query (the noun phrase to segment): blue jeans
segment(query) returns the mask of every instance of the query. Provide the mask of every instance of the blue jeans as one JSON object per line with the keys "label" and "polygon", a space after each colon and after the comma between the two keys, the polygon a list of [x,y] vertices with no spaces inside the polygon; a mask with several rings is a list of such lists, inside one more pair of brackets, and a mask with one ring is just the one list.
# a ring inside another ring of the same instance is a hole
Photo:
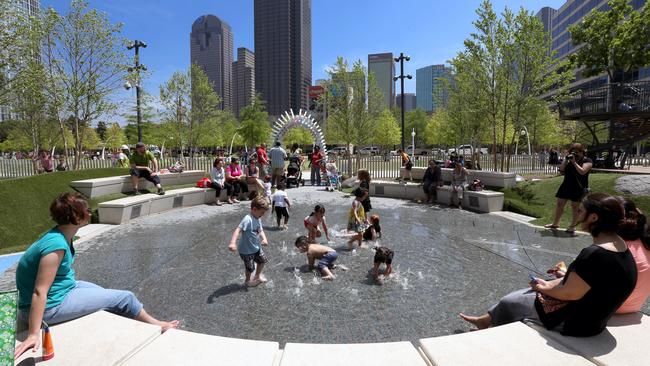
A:
{"label": "blue jeans", "polygon": [[[122,316],[133,318],[139,314],[143,307],[133,293],[129,291],[105,289],[93,283],[82,281],[76,281],[76,287],[70,291],[61,304],[44,311],[43,320],[48,324],[55,324],[75,319],[95,312],[100,310],[104,310]],[[28,321],[28,312],[22,311],[19,313],[23,319]]]}

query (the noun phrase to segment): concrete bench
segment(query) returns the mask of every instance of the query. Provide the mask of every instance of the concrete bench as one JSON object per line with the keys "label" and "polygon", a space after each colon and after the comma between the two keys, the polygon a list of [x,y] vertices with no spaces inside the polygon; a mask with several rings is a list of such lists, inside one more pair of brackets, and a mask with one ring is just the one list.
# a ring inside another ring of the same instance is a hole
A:
{"label": "concrete bench", "polygon": [[416,348],[409,342],[392,342],[388,343],[350,344],[309,344],[287,343],[282,354],[280,366],[306,366],[317,365],[358,366],[406,365],[413,366],[426,366],[427,362],[423,359]]}
{"label": "concrete bench", "polygon": [[[379,181],[371,181],[370,188],[370,196],[397,198],[415,200],[425,200],[426,196],[424,192],[421,184],[409,182]],[[470,191],[466,190],[463,196],[462,207],[481,212],[496,212],[503,210],[504,198],[504,193],[487,190],[479,191]],[[437,193],[437,202],[446,205],[450,204],[453,191],[450,186],[443,186],[438,188]]]}
{"label": "concrete bench", "polygon": [[610,365],[643,366],[650,365],[650,353],[647,352],[648,338],[650,334],[650,317],[639,313],[615,315],[611,318],[605,331],[594,337],[573,337],[563,336],[558,332],[550,331],[539,325],[530,325],[545,337],[557,342],[599,365]]}
{"label": "concrete bench", "polygon": [[[119,316],[104,311],[100,311],[75,320],[50,327],[54,349],[54,358],[44,363],[49,366],[60,365],[91,365],[98,366],[119,364],[127,359],[151,341],[160,336],[161,328],[156,326]],[[28,351],[15,361],[15,365],[26,365],[40,363],[41,351],[34,353]],[[17,338],[22,341],[26,336],[26,332],[19,334]]]}
{"label": "concrete bench", "polygon": [[[478,170],[468,170],[469,174],[468,182],[474,179],[479,179],[488,187],[508,188],[516,186],[516,174],[509,172],[498,172]],[[413,167],[411,171],[412,178],[415,180],[422,180],[427,168],[423,167]],[[452,177],[451,172],[454,170],[450,168],[442,168],[442,180],[448,183],[452,182]],[[401,168],[401,177],[405,178],[405,168]]]}
{"label": "concrete bench", "polygon": [[273,366],[276,356],[279,360],[279,344],[276,342],[260,341],[230,338],[188,332],[174,329],[166,332],[131,357],[121,365],[128,366],[155,365],[163,366],[168,365],[217,365],[240,366],[256,365],[263,366]]}
{"label": "concrete bench", "polygon": [[[119,176],[82,180],[70,182],[70,186],[77,191],[89,198],[95,198],[101,196],[119,193],[126,193],[134,191],[130,175]],[[205,172],[201,170],[191,170],[180,173],[168,173],[159,175],[163,186],[170,186],[194,183],[205,176]],[[154,184],[141,178],[139,182],[139,189],[150,189]]]}
{"label": "concrete bench", "polygon": [[518,366],[522,365],[531,366],[544,366],[553,365],[572,366],[593,365],[590,361],[554,340],[545,338],[535,330],[520,322],[509,324],[478,331],[454,335],[423,339],[419,340],[420,348],[433,365],[440,366],[474,366],[478,365],[485,366]]}

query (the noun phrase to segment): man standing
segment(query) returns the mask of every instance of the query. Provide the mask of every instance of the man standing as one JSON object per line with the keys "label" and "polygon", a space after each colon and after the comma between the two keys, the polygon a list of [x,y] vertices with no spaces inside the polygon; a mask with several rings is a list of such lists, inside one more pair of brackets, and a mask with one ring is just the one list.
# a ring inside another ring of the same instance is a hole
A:
{"label": "man standing", "polygon": [[257,149],[256,153],[257,155],[258,163],[260,171],[260,176],[263,177],[267,175],[268,173],[265,167],[269,165],[268,157],[266,151],[266,146],[263,142]]}
{"label": "man standing", "polygon": [[[153,153],[147,150],[145,144],[139,141],[136,145],[134,153],[131,158],[131,169],[130,173],[132,180],[135,195],[139,195],[140,193],[138,189],[139,178],[143,178],[153,183],[156,186],[158,195],[164,195],[165,192],[161,185],[160,177],[158,175],[158,163]],[[152,162],[153,170],[149,168],[149,162]]]}
{"label": "man standing", "polygon": [[311,165],[311,173],[310,180],[312,187],[316,181],[317,185],[320,186],[321,182],[320,166],[324,158],[323,154],[320,150],[320,146],[315,146],[313,152],[312,152],[310,161]]}
{"label": "man standing", "polygon": [[284,169],[284,164],[287,154],[285,150],[281,147],[281,143],[279,141],[274,143],[275,145],[269,152],[271,163],[272,179],[271,177],[272,188],[277,186],[280,182]]}

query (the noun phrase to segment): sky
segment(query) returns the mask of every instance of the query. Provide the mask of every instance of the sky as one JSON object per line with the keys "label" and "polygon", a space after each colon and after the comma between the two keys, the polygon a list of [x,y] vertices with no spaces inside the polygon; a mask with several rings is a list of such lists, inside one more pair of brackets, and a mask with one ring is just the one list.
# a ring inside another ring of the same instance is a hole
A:
{"label": "sky", "polygon": [[[405,73],[412,74],[414,79],[405,81],[405,92],[415,92],[415,69],[430,65],[445,63],[463,48],[463,42],[473,30],[472,21],[476,19],[476,11],[482,0],[312,0],[312,81],[327,77],[326,68],[334,63],[339,55],[351,62],[359,59],[367,65],[367,54],[391,52],[397,55],[402,52],[411,57],[411,61],[405,63]],[[149,47],[141,49],[140,58],[150,71],[150,75],[143,85],[149,94],[158,95],[159,86],[170,78],[175,71],[188,69],[190,61],[189,36],[192,24],[199,16],[207,14],[215,15],[230,25],[234,36],[234,52],[239,46],[254,50],[253,0],[89,0],[90,6],[108,14],[110,21],[124,23],[123,34],[126,38],[145,41]],[[499,13],[506,7],[517,10],[522,6],[535,13],[544,6],[559,8],[566,0],[492,0],[494,8]],[[64,13],[70,4],[70,0],[41,0],[41,7],[51,6]]]}

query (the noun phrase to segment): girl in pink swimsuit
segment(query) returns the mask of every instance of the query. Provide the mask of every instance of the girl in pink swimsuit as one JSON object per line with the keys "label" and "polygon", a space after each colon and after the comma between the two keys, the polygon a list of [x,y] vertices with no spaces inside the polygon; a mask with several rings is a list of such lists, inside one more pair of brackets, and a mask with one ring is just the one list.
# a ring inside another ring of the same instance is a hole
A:
{"label": "girl in pink swimsuit", "polygon": [[328,241],[330,240],[326,223],[325,214],[325,207],[319,204],[315,206],[314,210],[309,216],[305,217],[304,221],[304,225],[308,232],[308,237],[313,243],[317,237],[321,237],[322,234],[318,227],[322,224],[323,230]]}

